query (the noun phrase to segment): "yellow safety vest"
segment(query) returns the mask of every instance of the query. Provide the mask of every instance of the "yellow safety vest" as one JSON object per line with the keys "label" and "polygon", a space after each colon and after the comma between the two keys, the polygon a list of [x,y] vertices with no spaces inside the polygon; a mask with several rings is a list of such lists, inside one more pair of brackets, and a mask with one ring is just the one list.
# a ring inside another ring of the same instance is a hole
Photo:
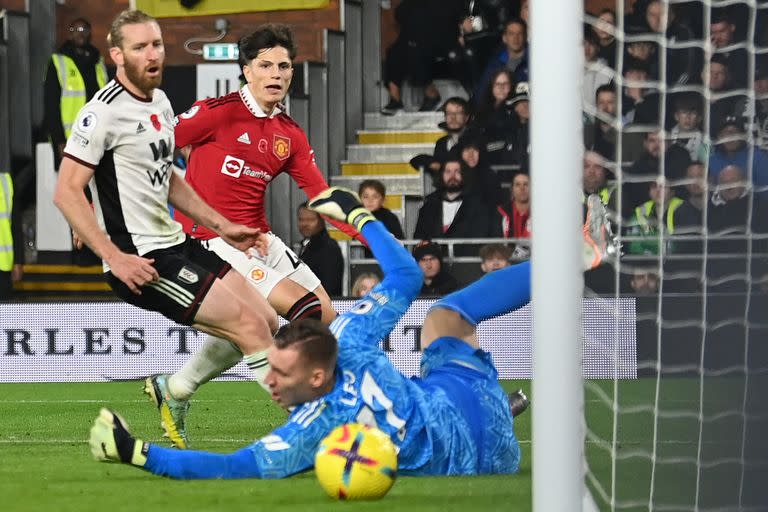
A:
{"label": "yellow safety vest", "polygon": [[0,271],[11,271],[14,263],[13,244],[11,225],[11,215],[13,199],[13,184],[9,173],[4,172],[0,172]]}
{"label": "yellow safety vest", "polygon": [[[60,53],[54,53],[52,57],[61,89],[60,107],[62,123],[66,137],[69,138],[74,123],[79,111],[87,102],[86,93],[86,87],[82,76],[73,59]],[[101,58],[95,67],[98,86],[102,88],[106,85],[107,77],[106,66]]]}
{"label": "yellow safety vest", "polygon": [[[649,226],[649,221],[648,219],[652,212],[655,205],[654,201],[650,200],[635,208],[635,216],[639,226],[643,229],[644,232],[648,230]],[[671,198],[666,214],[667,233],[673,234],[675,230],[674,221],[674,211],[681,206],[684,201],[679,198]]]}

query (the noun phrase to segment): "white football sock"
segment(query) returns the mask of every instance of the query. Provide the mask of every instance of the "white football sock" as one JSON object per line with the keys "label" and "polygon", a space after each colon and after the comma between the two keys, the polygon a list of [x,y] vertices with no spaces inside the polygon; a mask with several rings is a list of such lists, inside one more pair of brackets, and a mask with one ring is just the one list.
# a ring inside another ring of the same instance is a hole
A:
{"label": "white football sock", "polygon": [[232,343],[225,339],[208,335],[202,347],[194,354],[181,369],[170,377],[168,381],[170,391],[175,398],[183,400],[189,399],[199,386],[218,376],[239,362],[243,357],[241,351]]}
{"label": "white football sock", "polygon": [[256,381],[269,393],[271,393],[270,389],[265,383],[266,376],[270,369],[269,363],[267,361],[267,356],[269,349],[268,349],[243,356],[243,359],[246,363],[251,371]]}

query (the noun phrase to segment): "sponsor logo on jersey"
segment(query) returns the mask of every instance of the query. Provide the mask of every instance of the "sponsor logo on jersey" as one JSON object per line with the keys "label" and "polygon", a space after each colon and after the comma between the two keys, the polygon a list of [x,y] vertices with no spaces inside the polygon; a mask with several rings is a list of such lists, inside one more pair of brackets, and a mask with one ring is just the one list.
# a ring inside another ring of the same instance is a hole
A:
{"label": "sponsor logo on jersey", "polygon": [[264,280],[267,276],[267,272],[259,267],[255,267],[249,272],[249,277],[253,282],[258,283]]}
{"label": "sponsor logo on jersey", "polygon": [[193,270],[185,266],[179,271],[178,276],[179,280],[186,283],[190,284],[194,284],[198,282],[199,278],[198,274]]}
{"label": "sponsor logo on jersey", "polygon": [[136,134],[140,134],[145,132],[146,130],[142,123],[140,122],[139,122],[136,130]]}
{"label": "sponsor logo on jersey", "polygon": [[272,177],[268,172],[260,170],[254,170],[247,166],[244,166],[242,173],[247,176],[259,179],[261,179],[266,182],[271,181]]}
{"label": "sponsor logo on jersey", "polygon": [[156,142],[158,143],[152,142],[149,144],[155,161],[159,160],[160,158],[167,159],[171,155],[172,149],[172,144],[171,139],[162,139]]}
{"label": "sponsor logo on jersey", "polygon": [[251,141],[247,132],[242,133],[237,139],[237,142],[250,145]]}
{"label": "sponsor logo on jersey", "polygon": [[178,116],[182,119],[189,119],[195,116],[199,110],[200,109],[199,105],[195,105],[190,108],[190,109],[183,113]]}
{"label": "sponsor logo on jersey", "polygon": [[287,159],[290,154],[290,138],[280,135],[275,134],[273,140],[273,152],[276,157],[281,160]]}
{"label": "sponsor logo on jersey", "polygon": [[221,173],[236,178],[240,176],[243,170],[244,166],[244,160],[228,155],[225,158],[221,168]]}
{"label": "sponsor logo on jersey", "polygon": [[82,147],[86,147],[89,143],[89,140],[81,135],[77,133],[72,133],[71,138],[72,140]]}
{"label": "sponsor logo on jersey", "polygon": [[258,150],[262,153],[267,153],[268,143],[266,139],[263,138],[259,140],[258,146]]}
{"label": "sponsor logo on jersey", "polygon": [[160,131],[162,128],[162,126],[157,115],[153,113],[150,117],[150,121],[151,121],[153,127],[156,131]]}
{"label": "sponsor logo on jersey", "polygon": [[85,112],[79,119],[77,123],[78,129],[83,132],[90,132],[94,129],[98,122],[98,118],[94,112]]}

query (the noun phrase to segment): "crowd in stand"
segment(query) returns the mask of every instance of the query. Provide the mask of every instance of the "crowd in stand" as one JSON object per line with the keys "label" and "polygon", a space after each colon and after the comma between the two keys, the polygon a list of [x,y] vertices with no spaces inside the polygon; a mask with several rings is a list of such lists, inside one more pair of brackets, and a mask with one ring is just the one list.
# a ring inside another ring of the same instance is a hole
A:
{"label": "crowd in stand", "polygon": [[[657,257],[663,244],[664,254],[733,255],[750,249],[752,270],[766,265],[764,241],[753,233],[768,232],[768,54],[748,51],[749,44],[761,49],[768,45],[768,10],[754,10],[752,20],[746,5],[710,6],[692,2],[668,5],[659,0],[636,0],[621,21],[610,8],[586,16],[583,43],[585,63],[582,87],[584,118],[584,194],[597,193],[615,214],[615,226],[625,238],[624,252],[635,257]],[[435,191],[425,197],[412,238],[423,240],[499,237],[521,239],[530,237],[529,161],[528,2],[480,1],[433,2],[404,0],[396,12],[402,32],[386,56],[385,79],[391,99],[381,112],[390,116],[405,108],[400,95],[404,79],[424,90],[423,112],[441,107],[446,117],[440,127],[448,133],[436,143],[433,155],[418,155],[410,163],[431,176]],[[433,82],[437,77],[459,80],[469,97],[441,99]],[[412,22],[438,10],[440,15],[432,18],[436,31],[428,33]],[[741,241],[701,243],[704,235],[741,234]],[[509,245],[512,260],[526,259],[531,252],[526,244]],[[454,256],[478,256],[478,246],[454,246]],[[726,272],[712,261],[706,265],[708,275]],[[610,279],[592,284],[612,293],[614,284]],[[634,289],[633,281],[658,282],[652,279],[627,279],[626,285]],[[624,44],[617,44],[617,30],[623,30]],[[443,264],[430,244],[427,253]],[[746,247],[745,234],[754,239]]]}

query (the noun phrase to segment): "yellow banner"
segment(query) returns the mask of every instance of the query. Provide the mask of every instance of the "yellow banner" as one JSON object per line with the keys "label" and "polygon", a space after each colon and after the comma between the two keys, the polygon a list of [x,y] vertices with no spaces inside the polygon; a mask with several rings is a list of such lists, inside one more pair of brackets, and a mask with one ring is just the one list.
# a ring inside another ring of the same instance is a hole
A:
{"label": "yellow banner", "polygon": [[178,0],[134,0],[136,8],[158,18],[194,16],[268,11],[310,9],[326,8],[331,0],[202,0],[191,9],[184,8]]}

